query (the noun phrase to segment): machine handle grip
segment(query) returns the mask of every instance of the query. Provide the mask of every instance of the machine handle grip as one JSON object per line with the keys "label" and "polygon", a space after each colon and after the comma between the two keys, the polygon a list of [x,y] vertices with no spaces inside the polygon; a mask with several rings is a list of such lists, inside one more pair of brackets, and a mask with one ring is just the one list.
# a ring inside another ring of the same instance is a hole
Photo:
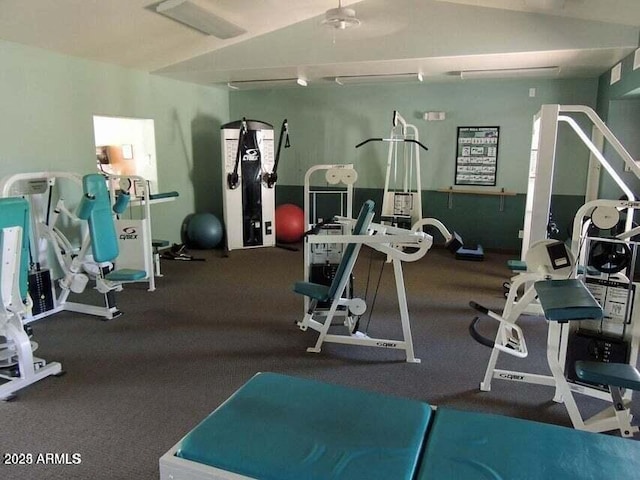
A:
{"label": "machine handle grip", "polygon": [[96,197],[89,194],[85,194],[82,198],[78,207],[77,214],[78,218],[83,220],[87,220],[91,214],[95,205]]}
{"label": "machine handle grip", "polygon": [[387,138],[370,138],[360,143],[355,146],[355,148],[359,148],[367,143],[374,141],[389,142],[403,142],[414,143],[418,145],[426,151],[428,151],[428,147],[423,144],[417,140],[413,139],[399,139]]}
{"label": "machine handle grip", "polygon": [[472,338],[481,344],[490,348],[494,348],[496,342],[480,334],[477,329],[477,326],[480,321],[480,317],[476,316],[472,321],[469,327],[469,332]]}
{"label": "machine handle grip", "polygon": [[116,201],[113,206],[113,210],[116,214],[120,214],[124,212],[128,206],[130,202],[130,196],[129,192],[120,192],[117,197]]}
{"label": "machine handle grip", "polygon": [[285,118],[281,126],[281,127],[275,160],[272,172],[264,174],[264,180],[266,183],[268,188],[273,188],[278,179],[277,173],[282,145],[283,139],[285,139],[285,143],[284,148],[289,148],[290,144],[288,126],[288,120]]}
{"label": "machine handle grip", "polygon": [[489,313],[489,309],[473,301],[470,301],[469,304],[470,307],[486,315],[490,314]]}
{"label": "machine handle grip", "polygon": [[359,148],[367,143],[374,141],[384,141],[384,139],[382,138],[370,138],[356,145],[355,148]]}

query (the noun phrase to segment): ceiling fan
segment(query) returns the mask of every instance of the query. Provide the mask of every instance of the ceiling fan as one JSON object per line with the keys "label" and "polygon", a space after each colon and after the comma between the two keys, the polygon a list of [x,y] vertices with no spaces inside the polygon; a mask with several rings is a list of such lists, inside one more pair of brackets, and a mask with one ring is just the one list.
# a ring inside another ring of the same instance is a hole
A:
{"label": "ceiling fan", "polygon": [[322,22],[323,25],[327,25],[338,30],[343,30],[360,25],[360,21],[356,16],[355,10],[350,8],[342,7],[341,0],[338,0],[338,7],[330,9],[326,11],[324,20]]}

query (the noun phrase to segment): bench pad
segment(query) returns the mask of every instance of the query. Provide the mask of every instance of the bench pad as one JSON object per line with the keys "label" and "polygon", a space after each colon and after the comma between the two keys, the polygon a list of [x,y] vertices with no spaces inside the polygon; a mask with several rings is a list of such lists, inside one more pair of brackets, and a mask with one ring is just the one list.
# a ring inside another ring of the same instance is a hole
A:
{"label": "bench pad", "polygon": [[575,365],[576,373],[580,379],[598,384],[611,385],[623,388],[628,388],[634,390],[640,390],[640,374],[636,368],[630,364],[618,363],[607,363],[591,361],[577,361]]}
{"label": "bench pad", "polygon": [[108,273],[105,277],[107,280],[115,282],[131,282],[138,281],[144,279],[147,275],[144,270],[126,269],[119,269]]}
{"label": "bench pad", "polygon": [[535,282],[534,286],[546,318],[552,321],[565,322],[573,320],[587,320],[589,319],[598,320],[602,319],[603,314],[602,309],[593,296],[579,279],[567,279],[563,280],[546,280]]}
{"label": "bench pad", "polygon": [[[527,269],[527,265],[525,261],[512,259],[507,261],[507,265],[509,269],[515,272],[525,272]],[[584,274],[585,272],[591,275],[598,275],[599,271],[593,267],[589,266],[585,268],[583,265],[579,265],[577,270],[578,274]]]}
{"label": "bench pad", "polygon": [[640,470],[640,442],[606,435],[574,430],[569,428],[496,415],[438,408],[429,435],[417,480],[448,479],[481,480],[537,480],[544,479],[563,480],[615,478],[629,480],[638,478]]}
{"label": "bench pad", "polygon": [[330,479],[353,480],[410,480],[414,478],[432,411],[431,407],[425,403],[270,373],[263,373],[255,376],[193,430],[182,440],[176,455],[183,458],[261,480],[326,480]]}

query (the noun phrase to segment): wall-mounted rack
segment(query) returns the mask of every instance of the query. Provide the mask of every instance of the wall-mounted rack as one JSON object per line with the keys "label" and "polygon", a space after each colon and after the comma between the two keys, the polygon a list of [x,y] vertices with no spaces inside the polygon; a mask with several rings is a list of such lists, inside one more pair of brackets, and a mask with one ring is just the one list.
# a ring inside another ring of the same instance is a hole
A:
{"label": "wall-mounted rack", "polygon": [[443,189],[437,189],[438,192],[448,193],[448,208],[451,209],[453,208],[453,195],[456,194],[479,195],[485,195],[498,196],[500,200],[499,209],[502,213],[504,211],[505,197],[510,196],[516,196],[517,192],[505,191],[504,187],[499,190],[487,190],[465,189],[454,189],[451,185],[449,188]]}

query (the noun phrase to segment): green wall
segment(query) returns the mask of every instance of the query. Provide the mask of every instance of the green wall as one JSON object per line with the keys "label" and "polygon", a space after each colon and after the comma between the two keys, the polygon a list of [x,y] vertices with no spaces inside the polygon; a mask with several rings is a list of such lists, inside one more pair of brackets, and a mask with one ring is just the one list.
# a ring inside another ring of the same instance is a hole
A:
{"label": "green wall", "polygon": [[[532,118],[543,103],[596,105],[597,79],[575,80],[504,80],[365,86],[330,86],[230,92],[229,108],[231,119],[252,118],[272,123],[278,129],[284,117],[289,120],[292,148],[283,151],[279,170],[278,203],[298,198],[301,203],[304,172],[313,165],[324,163],[354,163],[359,176],[356,188],[361,189],[383,189],[388,144],[370,143],[356,150],[355,145],[369,137],[385,137],[389,135],[393,110],[398,110],[407,121],[417,126],[422,141],[430,150],[421,154],[424,215],[441,219],[449,228],[457,230],[468,244],[480,243],[487,248],[519,250],[518,232],[522,227],[531,139]],[[506,197],[502,212],[498,197],[479,195],[455,195],[450,209],[447,194],[437,191],[453,185],[457,126],[472,125],[501,126],[500,136],[497,187],[519,195]],[[583,198],[588,164],[588,150],[561,125],[554,188],[554,202],[561,210],[554,213],[565,233],[564,219],[572,216]],[[424,111],[445,111],[447,120],[428,123],[421,118]],[[528,96],[530,88],[536,88],[535,97]]]}
{"label": "green wall", "polygon": [[[154,119],[155,127],[160,191],[175,190],[181,192],[178,201],[154,207],[153,222],[154,236],[180,242],[180,225],[188,213],[210,211],[220,216],[222,201],[219,126],[242,117],[261,119],[278,127],[284,118],[289,119],[292,147],[282,153],[277,194],[280,203],[289,198],[302,200],[303,175],[310,166],[322,163],[354,163],[359,173],[358,196],[379,196],[384,183],[387,144],[371,143],[357,150],[354,145],[367,138],[388,136],[393,109],[418,127],[421,141],[430,148],[421,155],[424,214],[438,218],[460,233],[469,244],[481,243],[488,248],[518,249],[526,191],[532,117],[544,103],[596,105],[608,112],[610,99],[618,99],[640,88],[640,70],[623,75],[623,81],[608,89],[602,79],[478,81],[367,86],[313,86],[302,88],[228,92],[223,88],[194,85],[124,68],[88,61],[0,41],[0,87],[3,92],[3,114],[0,118],[0,178],[13,173],[46,170],[62,170],[86,173],[93,171],[94,155],[92,118],[94,114]],[[456,126],[497,125],[501,127],[497,186],[518,195],[506,197],[502,212],[497,197],[478,195],[455,195],[450,209],[447,194],[437,191],[453,185]],[[554,214],[564,232],[576,206],[581,203],[586,176],[588,151],[571,135],[565,135],[561,125],[554,191]],[[437,122],[422,121],[424,111],[445,111],[447,120]],[[531,88],[537,89],[534,97],[528,96]]]}
{"label": "green wall", "polygon": [[[636,159],[640,159],[640,141],[637,133],[640,125],[640,68],[634,70],[633,66],[635,53],[623,58],[620,80],[612,85],[610,81],[612,71],[608,71],[599,77],[597,112],[632,156]],[[631,172],[624,172],[622,160],[607,143],[604,153],[621,176],[634,192],[636,197],[640,196],[640,181]],[[600,184],[601,196],[605,198],[618,198],[621,194],[620,190],[608,176],[602,176]]]}
{"label": "green wall", "polygon": [[228,93],[223,89],[193,85],[137,71],[79,59],[6,42],[0,42],[0,89],[2,93],[2,114],[0,118],[0,178],[14,173],[56,170],[76,172],[81,174],[93,172],[95,167],[95,153],[93,127],[93,114],[154,119],[155,124],[159,185],[160,191],[177,190],[181,195],[176,201],[152,207],[153,237],[180,242],[180,226],[186,215],[198,211],[210,211],[221,214],[221,201],[219,155],[219,127],[228,120]]}

